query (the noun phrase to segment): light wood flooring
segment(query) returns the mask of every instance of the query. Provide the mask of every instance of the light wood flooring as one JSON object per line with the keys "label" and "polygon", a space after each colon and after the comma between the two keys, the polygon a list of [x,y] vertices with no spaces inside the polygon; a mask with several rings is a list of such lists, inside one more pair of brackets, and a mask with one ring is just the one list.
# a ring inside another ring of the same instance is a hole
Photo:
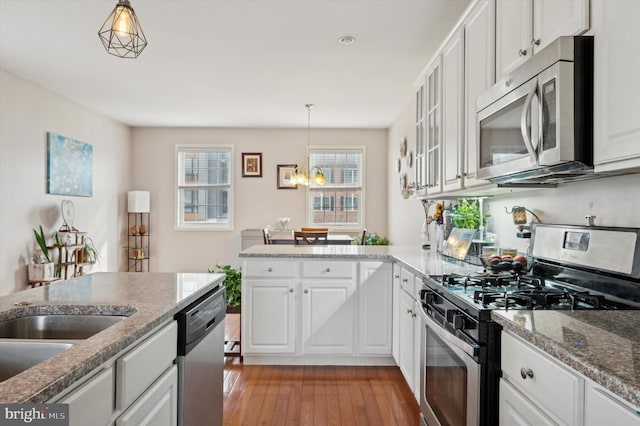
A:
{"label": "light wood flooring", "polygon": [[[419,408],[398,367],[347,367],[325,366],[251,366],[241,364],[238,358],[225,358],[224,403],[224,425],[412,425],[419,426]],[[226,324],[227,339],[239,334],[239,315],[227,315]]]}

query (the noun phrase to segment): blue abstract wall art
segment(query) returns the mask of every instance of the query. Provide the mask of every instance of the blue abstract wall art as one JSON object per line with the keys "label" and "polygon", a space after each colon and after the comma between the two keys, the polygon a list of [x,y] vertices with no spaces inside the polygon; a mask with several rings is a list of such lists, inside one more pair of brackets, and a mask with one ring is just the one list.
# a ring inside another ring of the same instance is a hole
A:
{"label": "blue abstract wall art", "polygon": [[49,132],[47,134],[48,171],[47,178],[47,193],[52,194],[92,197],[93,193],[93,176],[92,165],[93,149],[92,145]]}

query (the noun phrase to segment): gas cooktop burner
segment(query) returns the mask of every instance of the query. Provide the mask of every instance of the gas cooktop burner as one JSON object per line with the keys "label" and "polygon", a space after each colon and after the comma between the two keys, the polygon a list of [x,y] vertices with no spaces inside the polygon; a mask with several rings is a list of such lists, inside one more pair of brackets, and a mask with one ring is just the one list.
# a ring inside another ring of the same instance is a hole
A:
{"label": "gas cooktop burner", "polygon": [[545,284],[544,280],[534,275],[523,275],[512,273],[502,273],[500,274],[482,274],[466,276],[449,275],[442,277],[442,283],[452,294],[458,294],[467,300],[471,299],[479,307],[486,309],[564,309],[568,310],[601,309],[619,309],[625,306],[607,300],[601,295],[593,294],[587,291],[580,291],[562,286],[558,284]]}

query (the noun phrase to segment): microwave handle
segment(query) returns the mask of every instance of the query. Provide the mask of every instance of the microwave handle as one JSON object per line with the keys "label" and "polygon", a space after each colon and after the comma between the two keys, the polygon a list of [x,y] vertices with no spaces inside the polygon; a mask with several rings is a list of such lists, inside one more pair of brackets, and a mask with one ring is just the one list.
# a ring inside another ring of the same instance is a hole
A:
{"label": "microwave handle", "polygon": [[531,138],[527,131],[527,115],[532,106],[533,98],[536,94],[537,88],[537,84],[533,84],[531,89],[525,101],[524,107],[521,114],[521,131],[526,148],[533,160],[537,160],[536,149],[532,144]]}

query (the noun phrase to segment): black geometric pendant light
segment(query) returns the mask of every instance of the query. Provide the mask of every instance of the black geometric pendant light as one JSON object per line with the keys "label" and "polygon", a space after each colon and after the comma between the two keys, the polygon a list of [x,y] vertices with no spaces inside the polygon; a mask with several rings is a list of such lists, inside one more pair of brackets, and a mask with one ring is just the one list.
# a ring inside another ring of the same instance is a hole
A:
{"label": "black geometric pendant light", "polygon": [[99,36],[105,48],[109,54],[123,58],[136,58],[144,49],[148,44],[141,26],[135,13],[128,0],[119,0],[118,4],[106,19],[99,31]]}

